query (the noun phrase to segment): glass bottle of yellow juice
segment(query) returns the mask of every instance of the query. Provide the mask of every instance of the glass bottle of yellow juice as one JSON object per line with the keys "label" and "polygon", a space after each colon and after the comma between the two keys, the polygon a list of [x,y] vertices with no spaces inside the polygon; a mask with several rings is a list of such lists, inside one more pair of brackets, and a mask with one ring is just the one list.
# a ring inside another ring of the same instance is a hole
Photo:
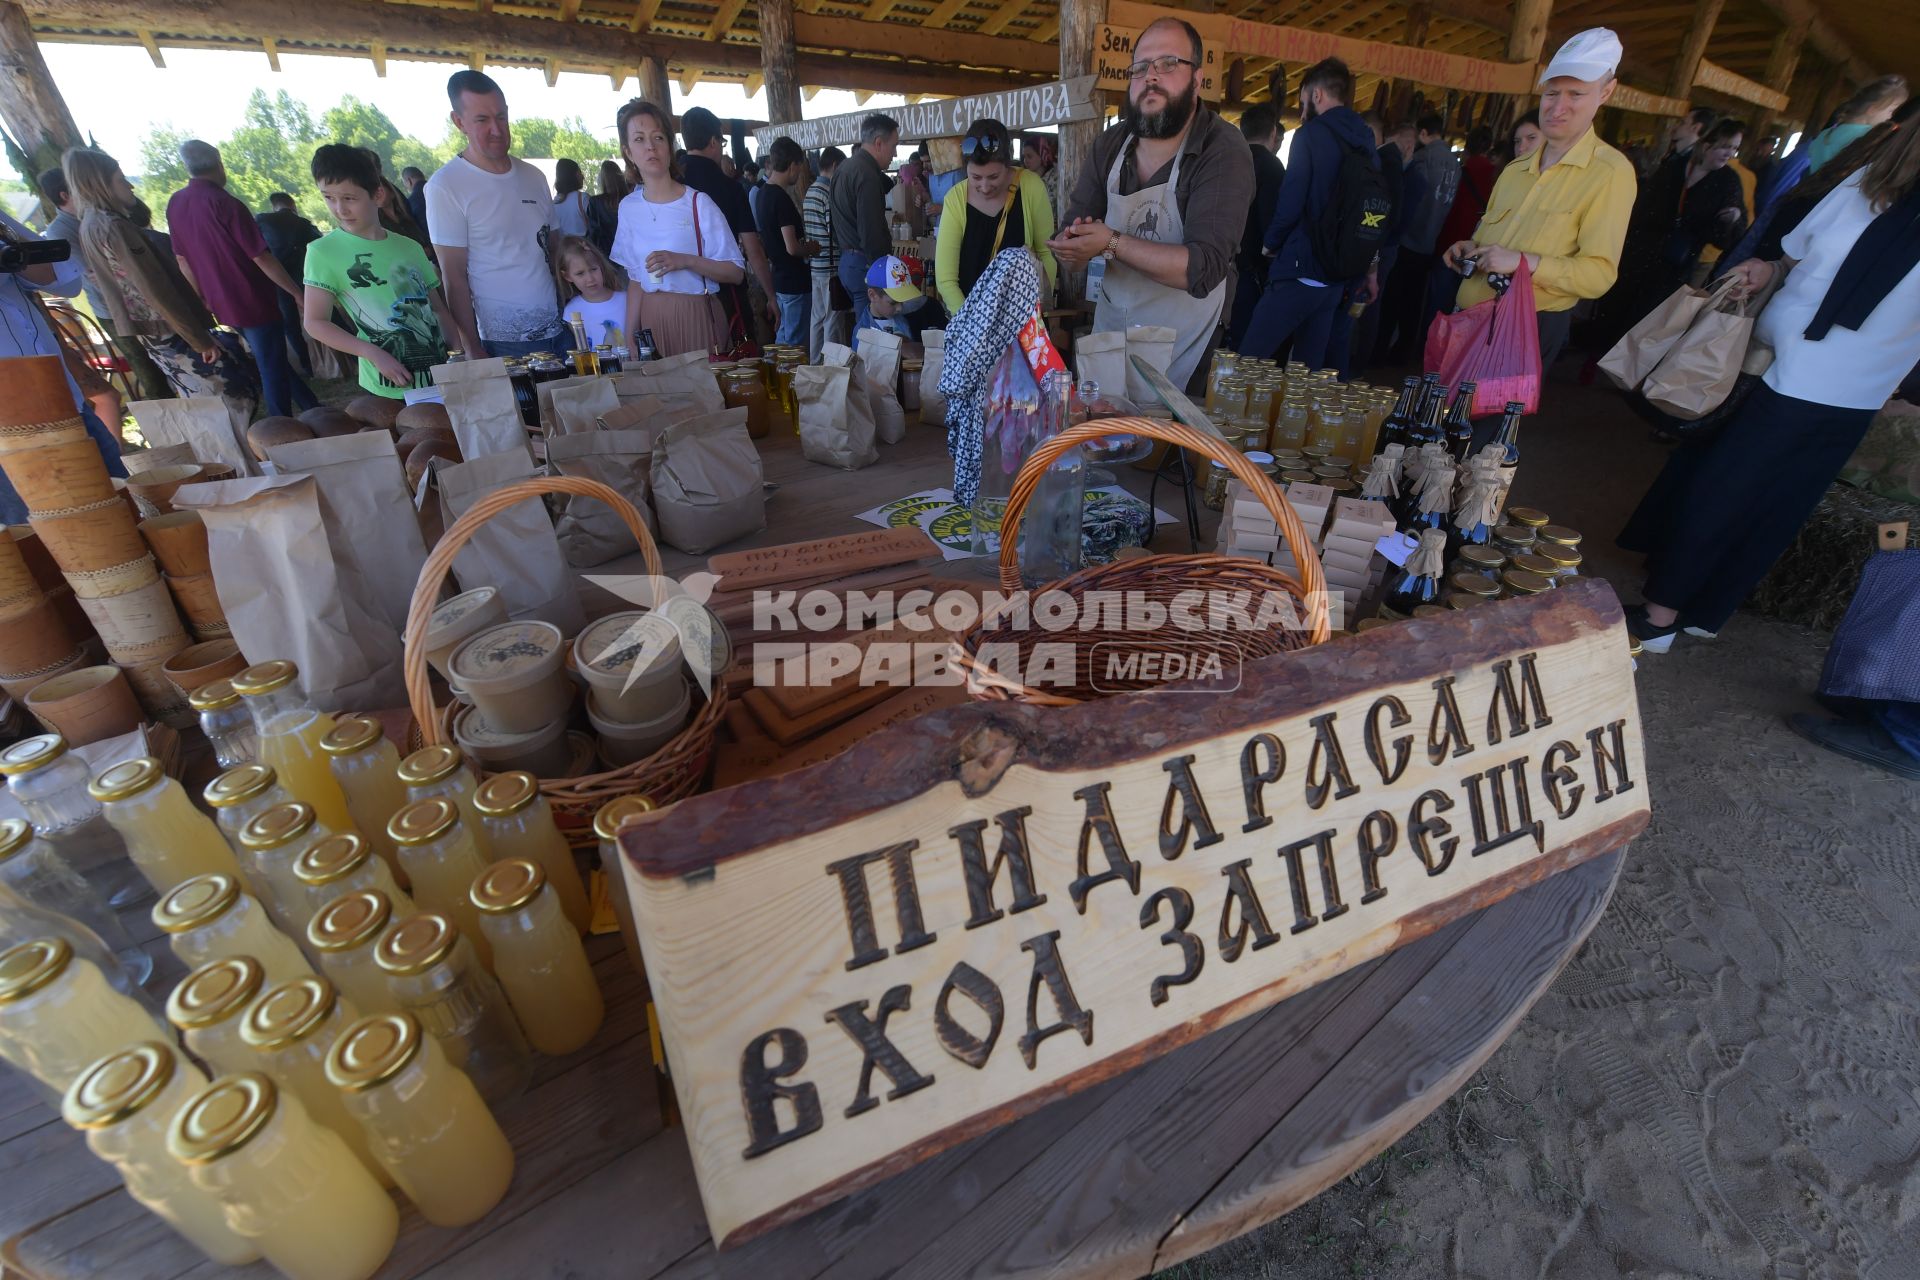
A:
{"label": "glass bottle of yellow juice", "polygon": [[626,821],[654,811],[653,801],[644,796],[635,795],[616,798],[601,807],[595,814],[594,829],[598,842],[598,853],[607,897],[619,922],[623,943],[631,965],[644,981],[646,975],[644,961],[628,893],[617,842],[617,834]]}
{"label": "glass bottle of yellow juice", "polygon": [[278,1088],[266,1074],[252,1071],[223,1077],[195,1094],[176,1114],[168,1134],[168,1151],[189,1168],[194,1183],[222,1201],[230,1227],[256,1245],[264,1258],[290,1280],[367,1280],[387,1258],[398,1235],[397,1205],[334,1132],[312,1121],[297,1098]]}
{"label": "glass bottle of yellow juice", "polygon": [[96,1061],[76,1079],[63,1098],[62,1116],[69,1125],[83,1132],[89,1149],[115,1167],[131,1196],[170,1225],[212,1261],[237,1267],[260,1258],[256,1248],[227,1225],[220,1201],[194,1184],[188,1172],[166,1149],[166,1131],[173,1116],[208,1079],[197,1067],[183,1060],[171,1045],[147,1040]]}
{"label": "glass bottle of yellow juice", "polygon": [[376,958],[376,945],[394,918],[391,903],[385,894],[376,890],[350,892],[333,900],[315,914],[308,927],[308,940],[318,956],[322,972],[356,1008],[364,1012],[398,1011],[400,1007]]}
{"label": "glass bottle of yellow juice", "polygon": [[263,764],[249,763],[230,768],[213,778],[203,790],[203,801],[213,812],[217,826],[236,855],[244,879],[255,896],[264,900],[268,895],[265,887],[254,879],[246,852],[239,839],[239,832],[257,814],[275,805],[291,802],[294,798],[279,782],[275,770]]}
{"label": "glass bottle of yellow juice", "polygon": [[454,801],[443,796],[413,802],[395,814],[389,828],[411,882],[413,901],[424,910],[440,912],[450,917],[472,944],[482,964],[491,972],[493,965],[491,949],[478,927],[478,913],[469,896],[470,887],[486,865]]}
{"label": "glass bottle of yellow juice", "polygon": [[398,776],[407,787],[408,799],[416,801],[442,796],[454,801],[484,865],[494,858],[475,803],[476,780],[461,751],[452,745],[436,745],[414,752],[402,761]]}
{"label": "glass bottle of yellow juice", "polygon": [[604,1021],[604,1002],[579,936],[565,916],[539,865],[530,859],[518,858],[496,862],[474,882],[470,895],[480,912],[480,926],[494,947],[498,978],[532,1046],[541,1053],[556,1056],[574,1051],[589,1042]]}
{"label": "glass bottle of yellow juice", "polygon": [[356,832],[334,834],[310,843],[294,861],[293,874],[306,891],[310,912],[315,912],[345,894],[363,890],[378,890],[387,896],[395,911],[409,916],[415,909],[410,896],[400,888],[388,863],[376,853],[370,839]]}
{"label": "glass bottle of yellow juice", "polygon": [[77,956],[63,938],[43,938],[14,946],[0,954],[0,1056],[59,1095],[92,1061],[139,1041],[171,1039],[167,1030],[138,1002],[114,989],[95,965]]}
{"label": "glass bottle of yellow juice", "polygon": [[320,742],[335,726],[332,716],[309,705],[297,685],[298,669],[291,661],[278,660],[249,666],[231,679],[234,689],[242,695],[256,725],[259,761],[275,769],[280,782],[298,799],[311,805],[331,830],[352,830],[352,819],[342,791],[327,762]]}
{"label": "glass bottle of yellow juice", "polygon": [[216,960],[238,956],[252,956],[262,967],[265,984],[272,986],[315,972],[296,941],[276,928],[261,904],[242,889],[236,876],[212,873],[186,881],[164,896],[151,913],[153,922],[167,937],[174,954],[191,970]]}
{"label": "glass bottle of yellow juice", "polygon": [[367,1133],[345,1107],[339,1091],[326,1079],[325,1062],[329,1050],[342,1031],[359,1017],[356,1008],[342,999],[333,984],[319,976],[307,976],[265,991],[247,1011],[240,1032],[242,1041],[255,1052],[255,1069],[265,1071],[280,1086],[299,1098],[312,1120],[336,1132],[382,1185],[393,1185],[385,1166],[374,1158]]}
{"label": "glass bottle of yellow juice", "polygon": [[129,857],[124,838],[106,821],[101,804],[88,793],[92,772],[83,757],[71,751],[61,734],[49,733],[21,739],[0,749],[0,774],[6,778],[8,792],[18,803],[40,838],[48,843],[70,867],[88,881],[111,907],[124,908],[148,896],[153,890]]}
{"label": "glass bottle of yellow juice", "polygon": [[342,1092],[345,1106],[371,1136],[373,1153],[428,1221],[439,1226],[457,1226],[477,1221],[499,1202],[511,1182],[514,1160],[510,1143],[468,1076],[450,1063],[436,1038],[424,1031],[417,1017],[404,1012],[362,1017],[335,1040],[326,1062],[327,1079]]}
{"label": "glass bottle of yellow juice", "polygon": [[408,802],[407,788],[398,775],[400,760],[398,750],[373,718],[361,716],[342,716],[320,743],[330,767],[343,792],[356,827],[391,868],[398,871],[397,851],[385,829],[393,814]]}
{"label": "glass bottle of yellow juice", "polygon": [[105,956],[91,954],[77,938],[90,934],[110,952],[120,974],[103,969],[112,984],[130,994],[152,976],[153,959],[135,943],[118,918],[92,886],[45,842],[37,838],[31,825],[23,819],[0,820],[0,902],[12,894],[22,905],[16,909],[27,918],[46,912],[66,923],[57,928],[35,928],[22,921],[17,932],[9,932],[0,949],[46,936],[62,936],[85,957],[105,965]]}
{"label": "glass bottle of yellow juice", "polygon": [[307,888],[294,874],[294,864],[310,845],[334,835],[334,831],[318,822],[314,808],[299,800],[269,807],[254,816],[240,831],[240,842],[256,882],[265,886],[267,894],[264,903],[282,930],[295,937],[303,937],[313,908]]}
{"label": "glass bottle of yellow juice", "polygon": [[578,933],[584,934],[590,926],[591,910],[587,892],[568,842],[556,826],[548,800],[539,792],[537,781],[530,772],[516,771],[494,775],[480,785],[474,799],[496,861],[514,858],[529,858],[540,866],[566,917]]}
{"label": "glass bottle of yellow juice", "polygon": [[187,1049],[217,1072],[239,1071],[255,1065],[239,1034],[245,1012],[264,987],[264,971],[259,961],[247,956],[216,959],[190,972],[170,993],[166,1006],[166,1017],[181,1033]]}
{"label": "glass bottle of yellow juice", "polygon": [[426,910],[390,927],[377,945],[376,958],[400,1007],[419,1018],[424,1028],[440,1042],[452,1062],[467,1073],[483,1096],[495,1104],[521,1091],[532,1076],[532,1056],[527,1041],[498,984],[477,961],[473,948],[447,915]]}
{"label": "glass bottle of yellow juice", "polygon": [[144,757],[114,765],[97,775],[89,786],[89,795],[101,802],[106,820],[120,833],[133,863],[162,896],[183,881],[202,874],[238,874],[240,865],[214,822],[194,806],[181,784],[166,774],[158,759]]}

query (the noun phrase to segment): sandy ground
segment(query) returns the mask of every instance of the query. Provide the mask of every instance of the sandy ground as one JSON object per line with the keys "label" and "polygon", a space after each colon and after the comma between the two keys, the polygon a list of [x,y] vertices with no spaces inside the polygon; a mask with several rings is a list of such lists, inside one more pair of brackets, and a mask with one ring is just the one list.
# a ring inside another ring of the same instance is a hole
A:
{"label": "sandy ground", "polygon": [[[1165,1274],[1176,1278],[1429,1277],[1692,1280],[1906,1280],[1920,1273],[1920,785],[1835,757],[1792,734],[1781,718],[1812,703],[1827,636],[1743,613],[1715,642],[1681,640],[1670,655],[1643,660],[1640,679],[1654,822],[1630,851],[1614,900],[1585,946],[1485,1069],[1398,1144],[1294,1214]],[[1529,432],[1518,496],[1585,530],[1591,557],[1629,600],[1637,599],[1637,570],[1605,546],[1663,456],[1605,394],[1556,383],[1540,425]]]}

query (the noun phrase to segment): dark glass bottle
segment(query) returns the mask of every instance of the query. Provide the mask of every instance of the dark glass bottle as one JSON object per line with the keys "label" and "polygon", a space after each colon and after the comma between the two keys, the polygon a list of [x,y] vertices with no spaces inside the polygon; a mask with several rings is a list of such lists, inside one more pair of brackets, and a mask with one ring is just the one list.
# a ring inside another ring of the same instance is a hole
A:
{"label": "dark glass bottle", "polygon": [[1466,462],[1473,442],[1474,430],[1470,415],[1476,387],[1473,381],[1464,381],[1459,384],[1448,412],[1444,429],[1445,443],[1449,453],[1458,464]]}
{"label": "dark glass bottle", "polygon": [[1499,456],[1490,450],[1483,450],[1467,468],[1463,468],[1454,518],[1449,521],[1447,553],[1451,562],[1465,546],[1490,546],[1492,539],[1492,531],[1499,519]]}
{"label": "dark glass bottle", "polygon": [[1421,396],[1417,404],[1415,414],[1416,418],[1423,418],[1432,402],[1437,398],[1444,402],[1444,387],[1439,383],[1439,374],[1430,372],[1423,375],[1421,379]]}
{"label": "dark glass bottle", "polygon": [[1391,584],[1380,606],[1380,615],[1397,620],[1410,617],[1418,606],[1437,604],[1441,593],[1445,539],[1444,530],[1433,528],[1422,532],[1419,545],[1390,580]]}
{"label": "dark glass bottle", "polygon": [[1505,407],[1503,417],[1493,441],[1502,451],[1503,455],[1501,466],[1508,468],[1517,467],[1520,455],[1517,439],[1519,422],[1525,411],[1524,402],[1508,401]]}
{"label": "dark glass bottle", "polygon": [[1417,376],[1409,376],[1404,379],[1399,398],[1394,408],[1384,422],[1378,438],[1375,453],[1383,453],[1387,445],[1397,443],[1404,446],[1408,444],[1411,427],[1416,418],[1416,404],[1421,382]]}
{"label": "dark glass bottle", "polygon": [[1442,422],[1442,414],[1445,407],[1444,395],[1437,392],[1425,400],[1421,414],[1409,429],[1408,450],[1415,450],[1428,443],[1445,443],[1445,432]]}

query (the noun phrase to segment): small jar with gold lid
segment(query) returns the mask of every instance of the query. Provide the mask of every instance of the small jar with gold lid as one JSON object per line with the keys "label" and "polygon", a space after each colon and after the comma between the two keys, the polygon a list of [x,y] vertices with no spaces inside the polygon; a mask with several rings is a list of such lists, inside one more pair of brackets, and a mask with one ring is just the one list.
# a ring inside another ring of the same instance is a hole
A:
{"label": "small jar with gold lid", "polygon": [[400,915],[411,915],[415,909],[412,899],[401,889],[386,862],[376,854],[370,840],[356,832],[342,832],[309,843],[294,861],[293,874],[306,892],[311,917],[339,897],[359,891],[376,890],[382,893]]}
{"label": "small jar with gold lid", "polygon": [[1536,528],[1536,538],[1539,543],[1549,543],[1571,548],[1579,548],[1583,541],[1583,535],[1578,531],[1566,526],[1554,524],[1546,524]]}
{"label": "small jar with gold lid", "polygon": [[0,954],[0,1057],[37,1079],[58,1097],[91,1062],[137,1041],[171,1038],[166,1030],[143,1005],[112,987],[98,966],[75,954],[66,940],[50,936],[15,945]]}
{"label": "small jar with gold lid", "polygon": [[229,680],[220,679],[201,686],[189,695],[189,706],[197,713],[201,729],[208,739],[222,768],[229,769],[255,760],[258,743],[252,716]]}
{"label": "small jar with gold lid", "polygon": [[412,1014],[401,1012],[363,1017],[337,1038],[326,1060],[327,1076],[349,1111],[370,1135],[374,1154],[427,1221],[447,1228],[477,1221],[498,1203],[511,1183],[514,1161],[512,1147],[470,1078],[450,1062],[439,1041]]}
{"label": "small jar with gold lid", "polygon": [[528,1042],[497,982],[478,962],[471,944],[448,915],[426,910],[391,926],[376,947],[376,959],[399,1006],[418,1017],[423,1027],[441,1043],[451,1061],[469,1075],[483,1096],[495,1104],[522,1091],[531,1077],[532,1061]]}
{"label": "small jar with gold lid", "polygon": [[1537,530],[1549,524],[1551,519],[1546,513],[1536,509],[1521,507],[1508,507],[1504,514],[1507,523],[1520,527]]}
{"label": "small jar with gold lid", "polygon": [[1531,528],[1509,524],[1495,526],[1492,532],[1492,546],[1509,560],[1516,555],[1530,553],[1536,541],[1536,536]]}
{"label": "small jar with gold lid", "polygon": [[631,965],[644,979],[645,967],[617,842],[618,833],[626,823],[654,811],[655,806],[649,797],[630,795],[610,800],[595,813],[594,830],[598,843],[598,855],[608,901],[614,910]]}
{"label": "small jar with gold lid", "polygon": [[219,959],[250,956],[262,966],[265,982],[271,986],[313,973],[313,969],[295,940],[277,929],[262,905],[242,888],[238,877],[221,873],[200,876],[182,883],[162,898],[152,911],[152,923],[167,936],[172,951],[191,970]]}
{"label": "small jar with gold lid", "polygon": [[499,980],[533,1049],[553,1057],[571,1052],[590,1042],[604,1020],[604,1002],[579,936],[566,917],[539,864],[530,859],[516,858],[495,862],[472,884],[471,897],[480,914],[480,928],[493,946]]}
{"label": "small jar with gold lid", "polygon": [[167,775],[157,758],[143,757],[112,765],[97,775],[89,785],[89,795],[100,802],[107,822],[119,833],[132,860],[157,893],[163,895],[185,880],[209,873],[240,874],[239,864],[214,822],[196,808],[180,783]]}
{"label": "small jar with gold lid", "polygon": [[1497,599],[1500,593],[1500,585],[1494,579],[1472,571],[1461,570],[1447,575],[1446,584],[1452,596],[1466,595],[1488,599]]}
{"label": "small jar with gold lid", "polygon": [[476,843],[473,830],[454,801],[443,795],[410,803],[393,816],[389,828],[412,886],[412,899],[422,910],[440,912],[449,916],[471,942],[482,963],[490,972],[493,968],[491,948],[478,930],[478,914],[467,892],[487,865]]}
{"label": "small jar with gold lid", "polygon": [[279,1088],[266,1073],[249,1071],[222,1077],[194,1094],[175,1115],[166,1138],[170,1155],[187,1167],[195,1184],[220,1200],[234,1232],[253,1242],[267,1262],[291,1280],[365,1280],[381,1268],[398,1236],[399,1218],[395,1202],[334,1132],[312,1121],[298,1098]]}
{"label": "small jar with gold lid", "polygon": [[484,781],[476,791],[475,803],[495,859],[528,858],[540,866],[565,915],[577,933],[584,934],[590,926],[591,910],[586,889],[570,846],[555,824],[550,805],[530,772],[516,771],[496,775]]}
{"label": "small jar with gold lid", "polygon": [[1554,588],[1552,580],[1539,574],[1522,569],[1510,567],[1502,572],[1501,579],[1503,597],[1508,599],[1541,594]]}
{"label": "small jar with gold lid", "polygon": [[203,790],[203,801],[213,812],[217,826],[239,858],[241,869],[257,896],[265,896],[264,887],[252,880],[249,861],[239,839],[239,832],[254,816],[272,806],[292,801],[294,797],[279,783],[277,773],[268,765],[249,763],[230,768],[213,778]]}
{"label": "small jar with gold lid", "polygon": [[1550,564],[1556,578],[1563,579],[1578,576],[1583,559],[1581,551],[1576,547],[1543,540],[1536,543],[1535,558]]}
{"label": "small jar with gold lid", "polygon": [[267,989],[248,1009],[239,1032],[242,1041],[255,1055],[251,1069],[266,1072],[278,1086],[298,1097],[311,1119],[337,1133],[371,1174],[384,1185],[393,1185],[386,1168],[374,1157],[368,1137],[326,1076],[325,1061],[332,1045],[359,1014],[326,978],[311,975]]}
{"label": "small jar with gold lid", "polygon": [[207,1082],[206,1076],[171,1045],[149,1039],[93,1062],[73,1083],[63,1098],[62,1115],[67,1124],[82,1132],[91,1151],[115,1167],[131,1197],[158,1216],[214,1262],[238,1267],[260,1258],[257,1248],[227,1225],[220,1200],[194,1184],[187,1168],[170,1156],[166,1144],[167,1129],[175,1113]]}
{"label": "small jar with gold lid", "polygon": [[1449,575],[1465,572],[1484,577],[1497,588],[1497,574],[1505,566],[1506,560],[1504,553],[1489,545],[1464,543],[1458,549],[1454,560],[1448,569]]}
{"label": "small jar with gold lid", "polygon": [[461,819],[484,864],[494,859],[473,800],[478,786],[462,752],[457,747],[443,744],[424,748],[409,755],[401,764],[398,776],[405,786],[409,801],[419,801],[441,796],[449,798],[457,804]]}
{"label": "small jar with gold lid", "polygon": [[330,767],[345,796],[354,824],[391,868],[398,868],[396,849],[385,830],[394,813],[408,802],[407,788],[398,775],[400,760],[398,750],[373,718],[362,716],[342,716],[320,742]]}
{"label": "small jar with gold lid", "polygon": [[1553,560],[1533,552],[1527,552],[1510,557],[1507,568],[1517,569],[1546,579],[1550,586],[1557,585],[1558,566]]}
{"label": "small jar with gold lid", "polygon": [[254,1063],[239,1034],[246,1011],[265,988],[263,966],[253,957],[241,956],[214,960],[190,972],[170,993],[165,1007],[168,1020],[180,1033],[188,1050],[219,1072],[246,1070]]}
{"label": "small jar with gold lid", "polygon": [[317,956],[322,973],[363,1013],[393,1011],[400,1007],[376,958],[377,945],[394,918],[392,903],[384,893],[374,890],[353,891],[333,900],[315,914],[308,927],[307,942]]}
{"label": "small jar with gold lid", "polygon": [[296,798],[312,806],[331,829],[346,829],[352,821],[342,792],[329,767],[319,743],[335,726],[331,715],[310,705],[299,686],[297,664],[283,659],[251,665],[231,678],[232,684],[253,716],[258,740],[257,755],[260,762],[274,768],[280,782]]}
{"label": "small jar with gold lid", "polygon": [[1447,608],[1457,611],[1464,611],[1470,608],[1497,602],[1498,595],[1481,595],[1455,591],[1448,595]]}
{"label": "small jar with gold lid", "polygon": [[307,887],[295,876],[294,865],[308,847],[336,833],[319,821],[315,808],[299,800],[267,807],[248,821],[238,834],[244,855],[248,860],[252,881],[265,887],[267,896],[262,900],[277,924],[292,937],[303,937],[313,909]]}

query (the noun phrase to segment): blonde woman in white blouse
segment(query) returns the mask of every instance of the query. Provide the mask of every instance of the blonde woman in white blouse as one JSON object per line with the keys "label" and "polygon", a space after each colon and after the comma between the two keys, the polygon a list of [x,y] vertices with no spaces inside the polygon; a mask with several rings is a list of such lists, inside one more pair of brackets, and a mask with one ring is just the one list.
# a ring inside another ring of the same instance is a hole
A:
{"label": "blonde woman in white blouse", "polygon": [[630,99],[616,117],[618,133],[635,189],[621,202],[612,258],[630,273],[626,335],[634,356],[642,329],[652,330],[656,355],[664,357],[726,345],[728,323],[718,295],[719,286],[743,281],[745,260],[721,209],[679,181],[675,171],[673,134],[665,111],[646,100]]}

